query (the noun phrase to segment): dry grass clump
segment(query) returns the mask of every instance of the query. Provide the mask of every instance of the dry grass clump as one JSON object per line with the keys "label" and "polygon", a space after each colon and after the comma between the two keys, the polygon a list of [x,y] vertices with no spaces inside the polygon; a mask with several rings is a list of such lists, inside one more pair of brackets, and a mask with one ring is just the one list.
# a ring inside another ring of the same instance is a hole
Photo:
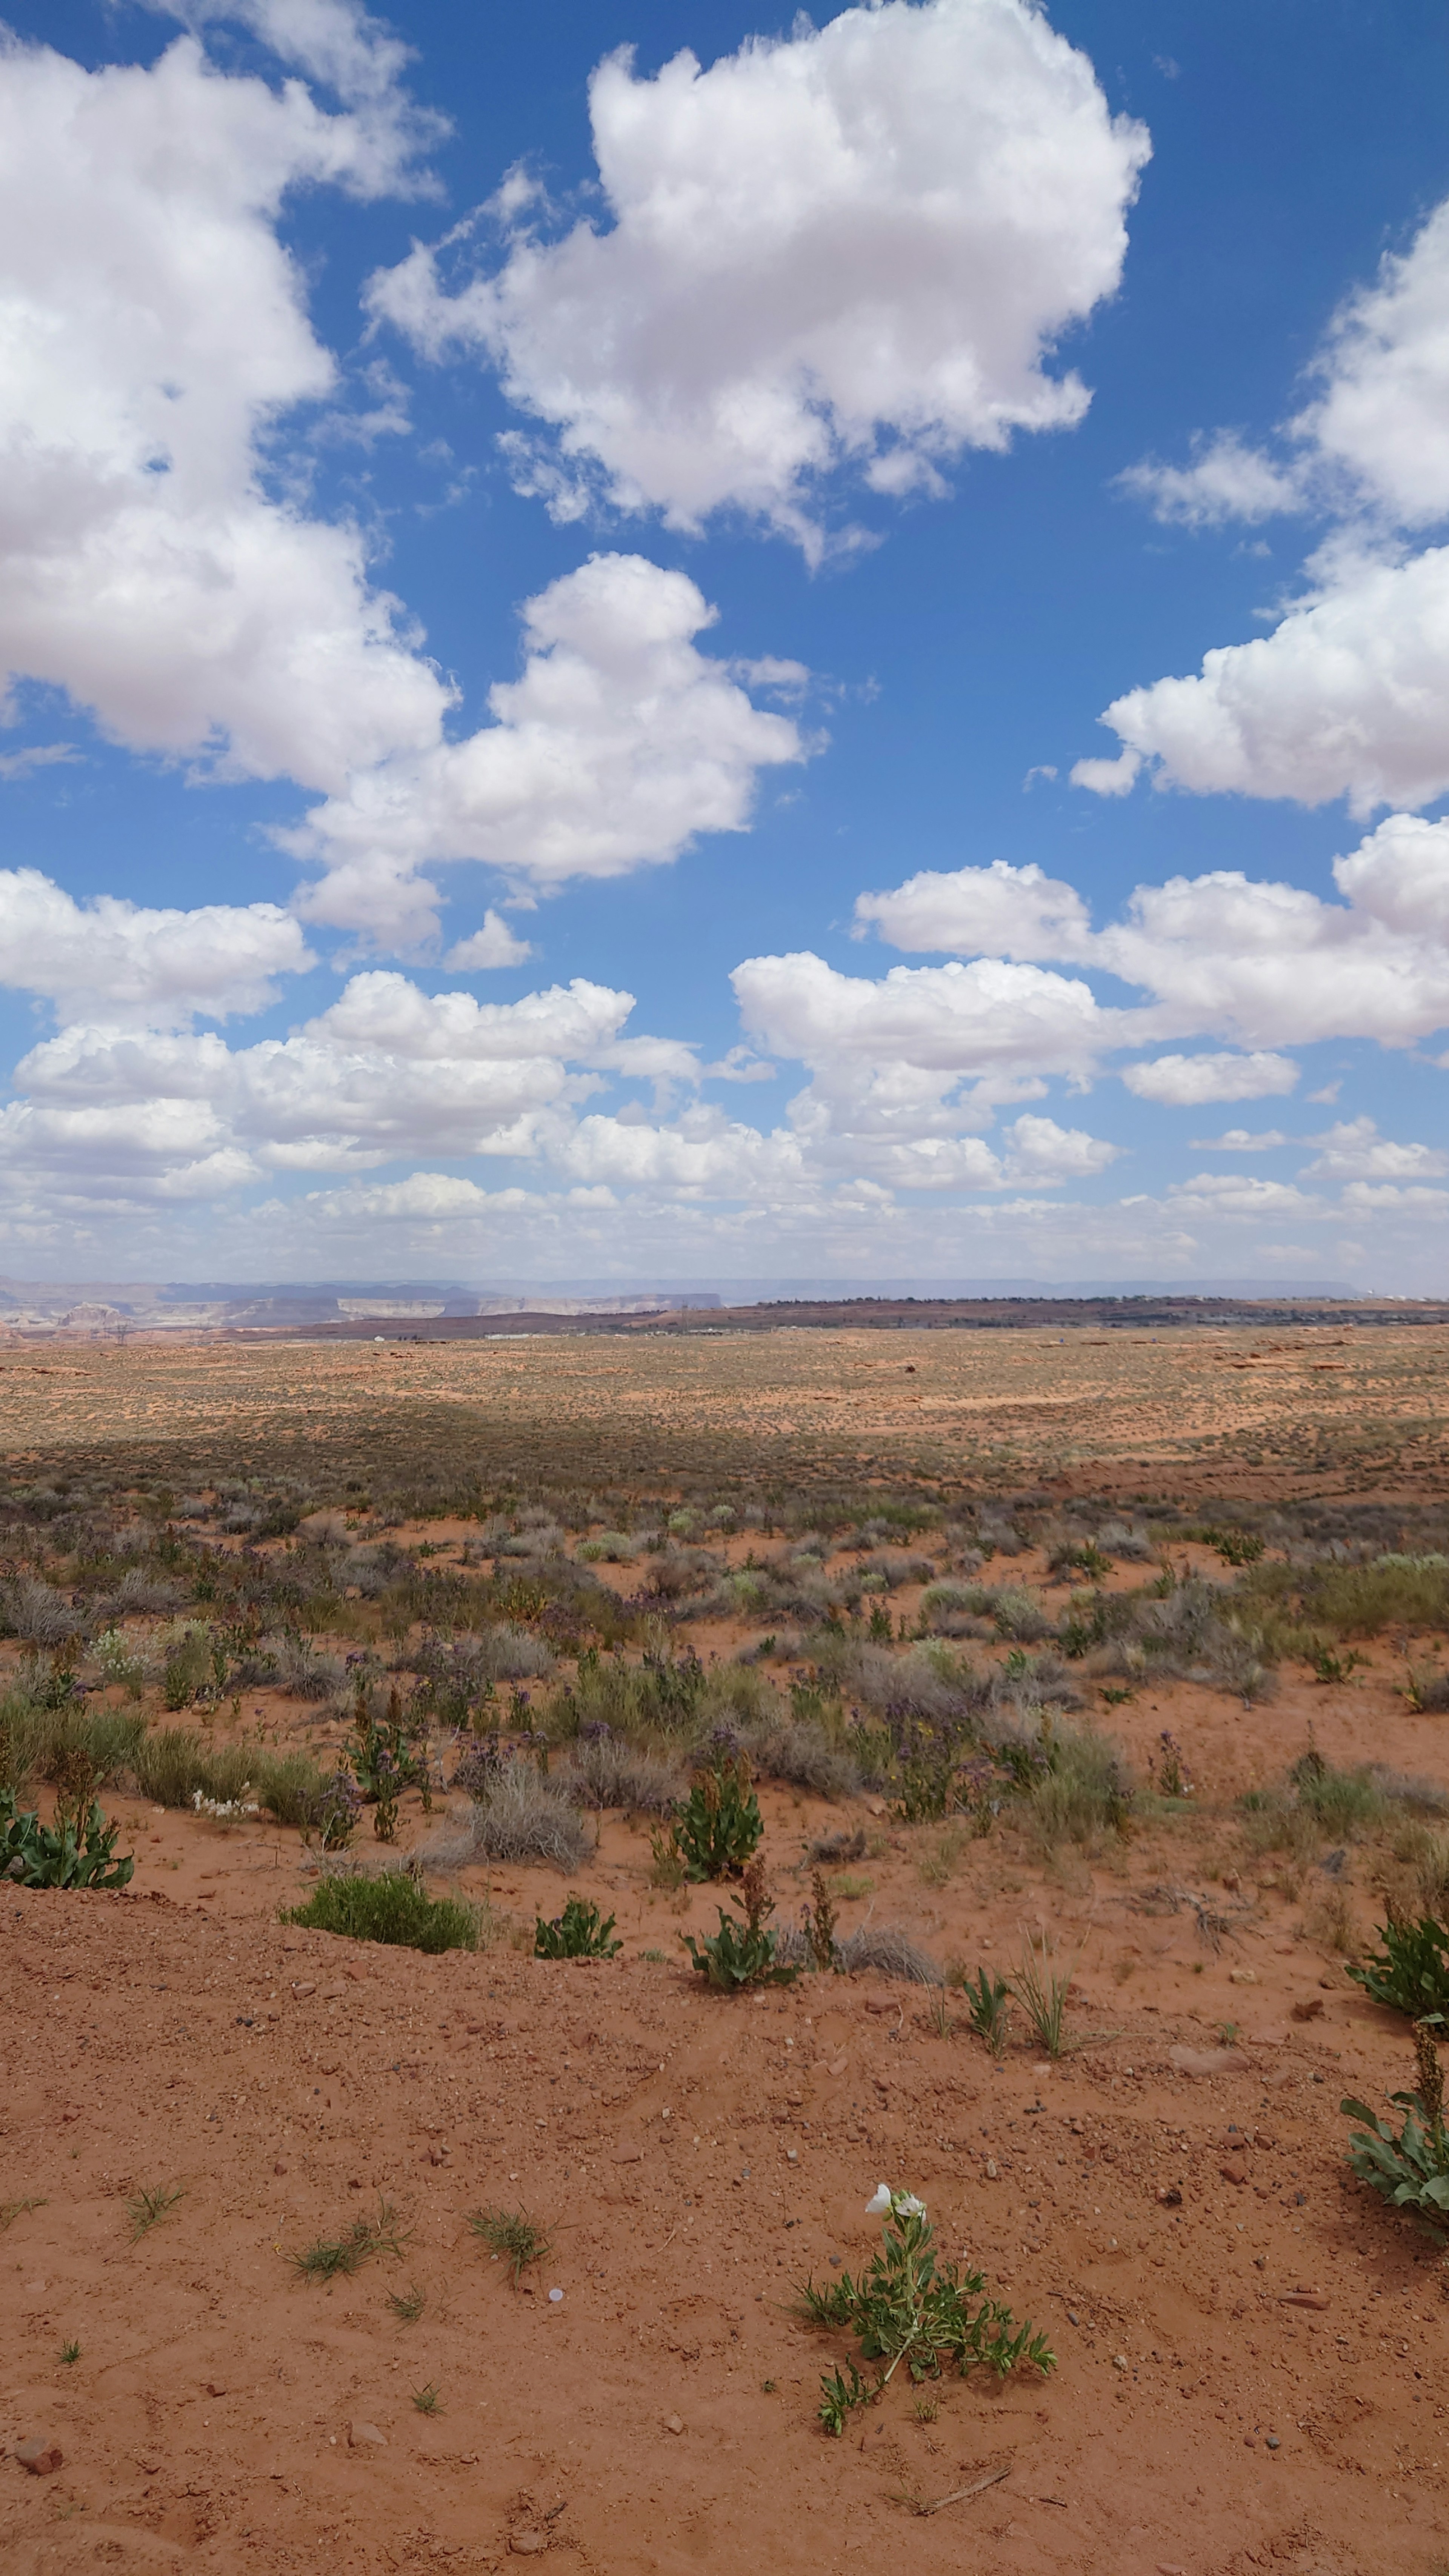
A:
{"label": "dry grass clump", "polygon": [[818,1721],[785,1719],[748,1730],[744,1741],[756,1771],[813,1794],[835,1801],[858,1793],[863,1784],[861,1768],[845,1746],[835,1740]]}
{"label": "dry grass clump", "polygon": [[677,1764],[637,1747],[605,1726],[599,1726],[578,1739],[572,1748],[570,1768],[560,1776],[565,1793],[581,1805],[600,1810],[613,1809],[636,1813],[668,1814],[685,1791],[685,1776]]}
{"label": "dry grass clump", "polygon": [[68,1598],[40,1577],[24,1572],[9,1582],[0,1583],[0,1631],[39,1648],[54,1648],[83,1633],[86,1625],[85,1614],[74,1608]]}
{"label": "dry grass clump", "polygon": [[871,1973],[931,1987],[944,1986],[946,1974],[940,1965],[899,1926],[863,1924],[835,1946],[839,1967],[846,1973]]}
{"label": "dry grass clump", "polygon": [[485,1798],[434,1834],[419,1855],[426,1868],[452,1870],[477,1862],[514,1863],[541,1861],[569,1874],[581,1867],[593,1846],[564,1785],[543,1777],[532,1763],[515,1758],[503,1763]]}

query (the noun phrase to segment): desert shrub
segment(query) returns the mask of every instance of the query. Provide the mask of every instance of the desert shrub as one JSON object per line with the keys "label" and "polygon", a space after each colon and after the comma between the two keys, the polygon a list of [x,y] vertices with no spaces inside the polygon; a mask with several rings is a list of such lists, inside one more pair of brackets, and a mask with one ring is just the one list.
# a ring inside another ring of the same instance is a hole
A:
{"label": "desert shrub", "polygon": [[113,1620],[129,1616],[170,1616],[184,1608],[189,1589],[170,1575],[160,1575],[150,1568],[132,1565],[123,1572],[105,1601],[106,1614]]}
{"label": "desert shrub", "polygon": [[215,1687],[218,1677],[214,1662],[210,1632],[202,1626],[190,1624],[165,1643],[162,1682],[163,1705],[168,1712],[179,1712],[191,1706],[203,1689]]}
{"label": "desert shrub", "polygon": [[988,2364],[1002,2380],[1021,2361],[1046,2374],[1056,2366],[1046,2339],[1027,2323],[1018,2329],[1010,2311],[986,2295],[985,2277],[940,2256],[923,2202],[883,2185],[866,2211],[886,2218],[883,2244],[857,2282],[848,2272],[818,2291],[810,2280],[799,2291],[798,2312],[808,2323],[854,2334],[866,2361],[885,2365],[872,2386],[848,2361],[849,2381],[838,2372],[823,2375],[819,2419],[828,2435],[840,2437],[851,2412],[876,2400],[903,2359],[913,2381],[939,2378],[944,2360],[964,2375],[975,2365]]}
{"label": "desert shrub", "polygon": [[102,1632],[94,1641],[92,1652],[105,1684],[123,1686],[132,1698],[140,1698],[146,1679],[149,1660],[143,1648],[116,1626]]}
{"label": "desert shrub", "polygon": [[1410,1900],[1420,1914],[1442,1921],[1449,1920],[1449,1835],[1435,1833],[1418,1822],[1410,1825],[1395,1839],[1394,1858],[1406,1874]]}
{"label": "desert shrub", "polygon": [[547,1921],[536,1917],[534,1956],[548,1960],[610,1959],[622,1949],[623,1943],[614,1937],[615,1915],[601,1918],[597,1904],[575,1895],[569,1897],[560,1916]]}
{"label": "desert shrub", "polygon": [[1368,1766],[1346,1772],[1330,1764],[1312,1748],[1293,1765],[1288,1775],[1301,1808],[1312,1816],[1328,1839],[1356,1839],[1382,1825],[1388,1815],[1388,1802]]}
{"label": "desert shrub", "polygon": [[191,1805],[197,1793],[224,1804],[235,1802],[252,1781],[258,1750],[244,1742],[231,1745],[208,1746],[193,1730],[178,1728],[153,1729],[141,1737],[129,1757],[129,1767],[140,1793],[157,1805],[175,1809]]}
{"label": "desert shrub", "polygon": [[145,1722],[137,1713],[88,1708],[85,1702],[78,1699],[44,1716],[43,1745],[36,1758],[41,1775],[54,1784],[82,1766],[96,1788],[110,1786],[134,1761],[135,1751],[145,1734]]}
{"label": "desert shrub", "polygon": [[864,1924],[836,1945],[838,1963],[844,1973],[869,1973],[933,1987],[944,1985],[944,1972],[938,1963],[899,1926]]}
{"label": "desert shrub", "polygon": [[1443,1628],[1449,1625],[1449,1561],[1432,1557],[1418,1558],[1393,1555],[1363,1566],[1336,1566],[1317,1569],[1302,1591],[1304,1615],[1313,1625],[1326,1625],[1343,1637],[1373,1636],[1389,1625],[1408,1628]]}
{"label": "desert shrub", "polygon": [[28,1887],[60,1890],[121,1888],[128,1884],[135,1870],[132,1856],[115,1856],[114,1847],[119,1827],[106,1821],[99,1805],[80,1796],[68,1807],[58,1803],[53,1827],[42,1825],[37,1812],[20,1810],[12,1792],[0,1791],[0,1879]]}
{"label": "desert shrub", "polygon": [[546,1639],[505,1619],[469,1641],[470,1656],[483,1682],[549,1678],[555,1669],[555,1657]]}
{"label": "desert shrub", "polygon": [[485,1800],[474,1802],[465,1818],[456,1816],[425,1845],[422,1857],[430,1867],[455,1868],[474,1862],[545,1862],[569,1874],[581,1866],[591,1850],[585,1827],[560,1784],[542,1777],[533,1763],[512,1757],[504,1762]]}
{"label": "desert shrub", "polygon": [[1405,2114],[1397,2132],[1353,2096],[1341,2100],[1340,2111],[1364,2125],[1351,2137],[1346,2157],[1353,2170],[1393,2208],[1412,2210],[1441,2240],[1449,2226],[1449,2142],[1443,2113],[1443,2079],[1434,2032],[1420,2023],[1414,2031],[1419,2083],[1414,2091],[1397,2091],[1388,2099]]}
{"label": "desert shrub", "polygon": [[744,1908],[743,1922],[717,1907],[718,1929],[714,1936],[680,1936],[693,1964],[715,1990],[728,1992],[755,1985],[789,1984],[800,1974],[799,1966],[777,1955],[777,1937],[767,1920],[775,1909],[766,1889],[764,1863],[755,1858],[743,1872],[739,1899]]}
{"label": "desert shrub", "polygon": [[685,1801],[676,1809],[672,1833],[690,1879],[701,1881],[741,1876],[763,1833],[763,1820],[753,1788],[749,1760],[742,1752],[721,1753],[696,1778]]}
{"label": "desert shrub", "polygon": [[1087,1847],[1106,1833],[1122,1834],[1130,1821],[1133,1795],[1118,1748],[1091,1729],[1054,1726],[1039,1740],[1040,1767],[1028,1771],[1023,1800],[1029,1821],[1047,1849],[1067,1840]]}
{"label": "desert shrub", "polygon": [[587,1807],[662,1814],[672,1813],[684,1786],[677,1766],[638,1748],[597,1720],[586,1733],[582,1733],[574,1744],[570,1769],[561,1776],[565,1793]]}
{"label": "desert shrub", "polygon": [[39,1648],[52,1649],[85,1632],[85,1614],[73,1607],[68,1598],[38,1576],[24,1572],[11,1581],[0,1584],[0,1631]]}
{"label": "desert shrub", "polygon": [[1101,1525],[1096,1534],[1096,1545],[1111,1558],[1126,1562],[1148,1561],[1156,1555],[1156,1543],[1148,1532],[1117,1520],[1110,1520]]}
{"label": "desert shrub", "polygon": [[862,1785],[860,1768],[848,1751],[834,1741],[820,1723],[811,1719],[805,1722],[779,1721],[751,1730],[746,1741],[749,1753],[757,1772],[834,1801],[856,1794]]}
{"label": "desert shrub", "polygon": [[1443,2028],[1449,2018],[1449,1932],[1442,1923],[1427,1915],[1415,1921],[1401,1918],[1380,1928],[1381,1948],[1348,1967],[1347,1974],[1375,2001],[1420,2022]]}
{"label": "desert shrub", "polygon": [[257,1803],[279,1823],[319,1837],[324,1849],[341,1847],[351,1829],[360,1801],[350,1772],[344,1770],[325,1777],[311,1757],[298,1753],[276,1756],[257,1749],[250,1784]]}
{"label": "desert shrub", "polygon": [[393,1871],[376,1878],[352,1874],[323,1876],[304,1905],[282,1912],[280,1919],[288,1924],[357,1939],[408,1947],[431,1954],[457,1949],[477,1950],[481,1938],[482,1910],[459,1898],[431,1899],[410,1872]]}
{"label": "desert shrub", "polygon": [[586,1562],[631,1563],[638,1551],[636,1541],[626,1534],[618,1531],[608,1530],[582,1541],[576,1551],[577,1559]]}
{"label": "desert shrub", "polygon": [[0,1697],[0,1792],[19,1793],[38,1769],[48,1737],[48,1715],[37,1708],[25,1694],[12,1690]]}
{"label": "desert shrub", "polygon": [[305,1638],[289,1635],[281,1640],[278,1648],[276,1686],[287,1696],[304,1702],[323,1703],[346,1682],[346,1673],[343,1664],[336,1657],[320,1653]]}
{"label": "desert shrub", "polygon": [[1443,1713],[1449,1710],[1449,1673],[1432,1671],[1410,1665],[1408,1673],[1406,1695],[1411,1709],[1418,1713]]}
{"label": "desert shrub", "polygon": [[965,1582],[942,1581],[929,1584],[922,1596],[920,1614],[922,1624],[940,1637],[990,1634],[986,1623],[994,1596],[988,1587]]}
{"label": "desert shrub", "polygon": [[996,1554],[1011,1558],[1023,1553],[1027,1543],[1014,1523],[998,1514],[983,1509],[978,1515],[977,1531],[978,1543],[987,1557]]}
{"label": "desert shrub", "polygon": [[885,1586],[892,1590],[902,1585],[919,1583],[930,1584],[937,1568],[932,1559],[891,1550],[873,1552],[864,1561],[861,1571],[863,1577],[878,1577]]}
{"label": "desert shrub", "polygon": [[1039,1597],[1023,1586],[1005,1586],[992,1596],[991,1612],[1000,1637],[1022,1643],[1036,1642],[1052,1632],[1052,1621],[1043,1609]]}

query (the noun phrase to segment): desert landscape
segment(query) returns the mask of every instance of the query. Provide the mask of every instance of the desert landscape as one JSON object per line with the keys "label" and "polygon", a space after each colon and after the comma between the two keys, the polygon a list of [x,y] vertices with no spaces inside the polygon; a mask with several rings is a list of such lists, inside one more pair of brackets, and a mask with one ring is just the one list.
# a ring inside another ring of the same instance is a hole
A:
{"label": "desert landscape", "polygon": [[[743,2567],[849,2576],[900,2547],[949,2568],[1233,2576],[1443,2570],[1448,2154],[1433,2098],[1449,1909],[1449,1493],[1443,1324],[740,1332],[698,1315],[685,1331],[428,1341],[12,1345],[0,1353],[0,1781],[9,2030],[0,2136],[0,2247],[12,2324],[0,2397],[5,2565],[19,2571],[493,2568],[547,2553],[601,2576]],[[1445,2175],[1443,2194],[1386,2206],[1348,2100],[1363,2105],[1397,2177]],[[957,2321],[928,2330],[923,2229]]]}

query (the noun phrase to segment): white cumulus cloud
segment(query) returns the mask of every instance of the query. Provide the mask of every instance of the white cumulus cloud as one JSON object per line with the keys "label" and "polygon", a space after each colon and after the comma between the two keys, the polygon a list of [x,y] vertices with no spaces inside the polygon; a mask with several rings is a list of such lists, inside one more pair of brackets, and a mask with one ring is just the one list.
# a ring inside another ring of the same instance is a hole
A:
{"label": "white cumulus cloud", "polygon": [[324,114],[303,85],[217,74],[192,37],[180,37],[155,64],[85,68],[45,48],[10,42],[0,54],[0,555],[0,671],[63,688],[116,741],[136,749],[202,759],[222,776],[288,777],[339,789],[353,766],[438,740],[448,694],[385,594],[370,587],[366,545],[355,527],[321,520],[270,491],[263,447],[280,422],[334,390],[339,371],[307,320],[304,279],[275,230],[288,193],[321,184],[384,185],[374,141],[352,113]]}
{"label": "white cumulus cloud", "polygon": [[276,998],[276,976],[304,971],[314,963],[296,921],[271,903],[202,906],[192,910],[144,908],[122,899],[100,895],[80,905],[36,869],[0,871],[0,984],[52,1000],[66,1021],[103,1017],[113,1025],[187,1026],[196,1015],[219,1018],[256,1012]]}
{"label": "white cumulus cloud", "polygon": [[1175,1054],[1127,1066],[1120,1077],[1134,1096],[1173,1106],[1191,1106],[1289,1093],[1299,1080],[1299,1069],[1292,1059],[1262,1051],[1251,1055],[1205,1054],[1190,1056]]}
{"label": "white cumulus cloud", "polygon": [[[1083,1067],[1110,1046],[1202,1035],[1226,1038],[1254,1053],[1327,1038],[1366,1037],[1390,1047],[1409,1045],[1449,1022],[1449,827],[1396,814],[1333,865],[1343,902],[1328,902],[1306,889],[1225,869],[1135,888],[1118,919],[1095,930],[1076,891],[1035,868],[992,867],[920,873],[893,894],[862,897],[857,916],[896,946],[934,950],[967,949],[986,934],[1017,959],[1059,959],[1108,972],[1148,997],[1132,1011],[1099,1009],[1085,982],[1071,987],[1085,1002]],[[1029,1060],[1030,1032],[1023,1020],[1023,1063]]]}
{"label": "white cumulus cloud", "polygon": [[435,928],[438,894],[417,870],[430,861],[474,858],[542,889],[580,878],[608,878],[675,858],[699,832],[745,829],[762,769],[803,761],[811,747],[790,718],[757,707],[726,663],[701,652],[694,639],[716,616],[692,579],[633,555],[605,554],[561,577],[525,605],[523,675],[489,691],[490,726],[417,755],[404,754],[355,776],[348,792],[314,809],[288,846],[323,863],[326,874],[300,898],[304,917],[401,946],[424,942]]}
{"label": "white cumulus cloud", "polygon": [[1313,508],[1339,523],[1308,568],[1309,588],[1278,614],[1272,633],[1207,651],[1199,673],[1162,679],[1119,696],[1102,717],[1124,746],[1119,758],[1081,760],[1071,772],[1076,783],[1100,794],[1125,794],[1145,764],[1154,764],[1156,782],[1200,793],[1236,792],[1315,805],[1343,796],[1357,816],[1383,805],[1422,806],[1449,790],[1449,752],[1443,715],[1449,683],[1449,550],[1437,545],[1411,555],[1405,538],[1449,516],[1449,205],[1433,210],[1406,253],[1386,256],[1375,283],[1347,297],[1309,369],[1310,398],[1282,427],[1277,458],[1225,432],[1201,441],[1190,465],[1146,463],[1121,478],[1164,518],[1199,527]]}
{"label": "white cumulus cloud", "polygon": [[594,146],[607,225],[584,221],[554,242],[529,229],[539,193],[521,179],[493,209],[513,230],[501,267],[455,287],[436,250],[423,245],[372,284],[372,305],[431,355],[474,348],[499,366],[510,398],[556,434],[553,447],[512,443],[518,478],[564,517],[577,515],[596,482],[617,507],[656,507],[689,529],[726,504],[755,514],[820,553],[819,478],[844,463],[882,493],[939,489],[939,465],[968,447],[1002,450],[1016,431],[1071,426],[1090,398],[1078,376],[1048,366],[1055,339],[1117,289],[1126,242],[1125,221],[1150,144],[1141,125],[1110,114],[1090,63],[1026,0],[883,0],[776,40],[757,38],[705,69],[689,51],[642,78],[625,50],[601,62],[589,87]]}

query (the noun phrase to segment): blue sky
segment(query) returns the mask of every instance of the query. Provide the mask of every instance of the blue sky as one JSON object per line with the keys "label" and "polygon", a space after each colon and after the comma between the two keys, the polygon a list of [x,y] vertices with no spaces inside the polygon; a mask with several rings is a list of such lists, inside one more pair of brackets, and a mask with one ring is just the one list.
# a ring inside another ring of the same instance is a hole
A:
{"label": "blue sky", "polygon": [[1429,7],[906,0],[793,23],[732,6],[403,7],[385,21],[335,0],[131,7],[15,9],[0,78],[8,500],[0,509],[0,647],[11,689],[0,749],[3,1269],[16,1276],[577,1279],[1322,1278],[1439,1291],[1449,1182],[1441,1101],[1449,1052],[1449,69]]}

